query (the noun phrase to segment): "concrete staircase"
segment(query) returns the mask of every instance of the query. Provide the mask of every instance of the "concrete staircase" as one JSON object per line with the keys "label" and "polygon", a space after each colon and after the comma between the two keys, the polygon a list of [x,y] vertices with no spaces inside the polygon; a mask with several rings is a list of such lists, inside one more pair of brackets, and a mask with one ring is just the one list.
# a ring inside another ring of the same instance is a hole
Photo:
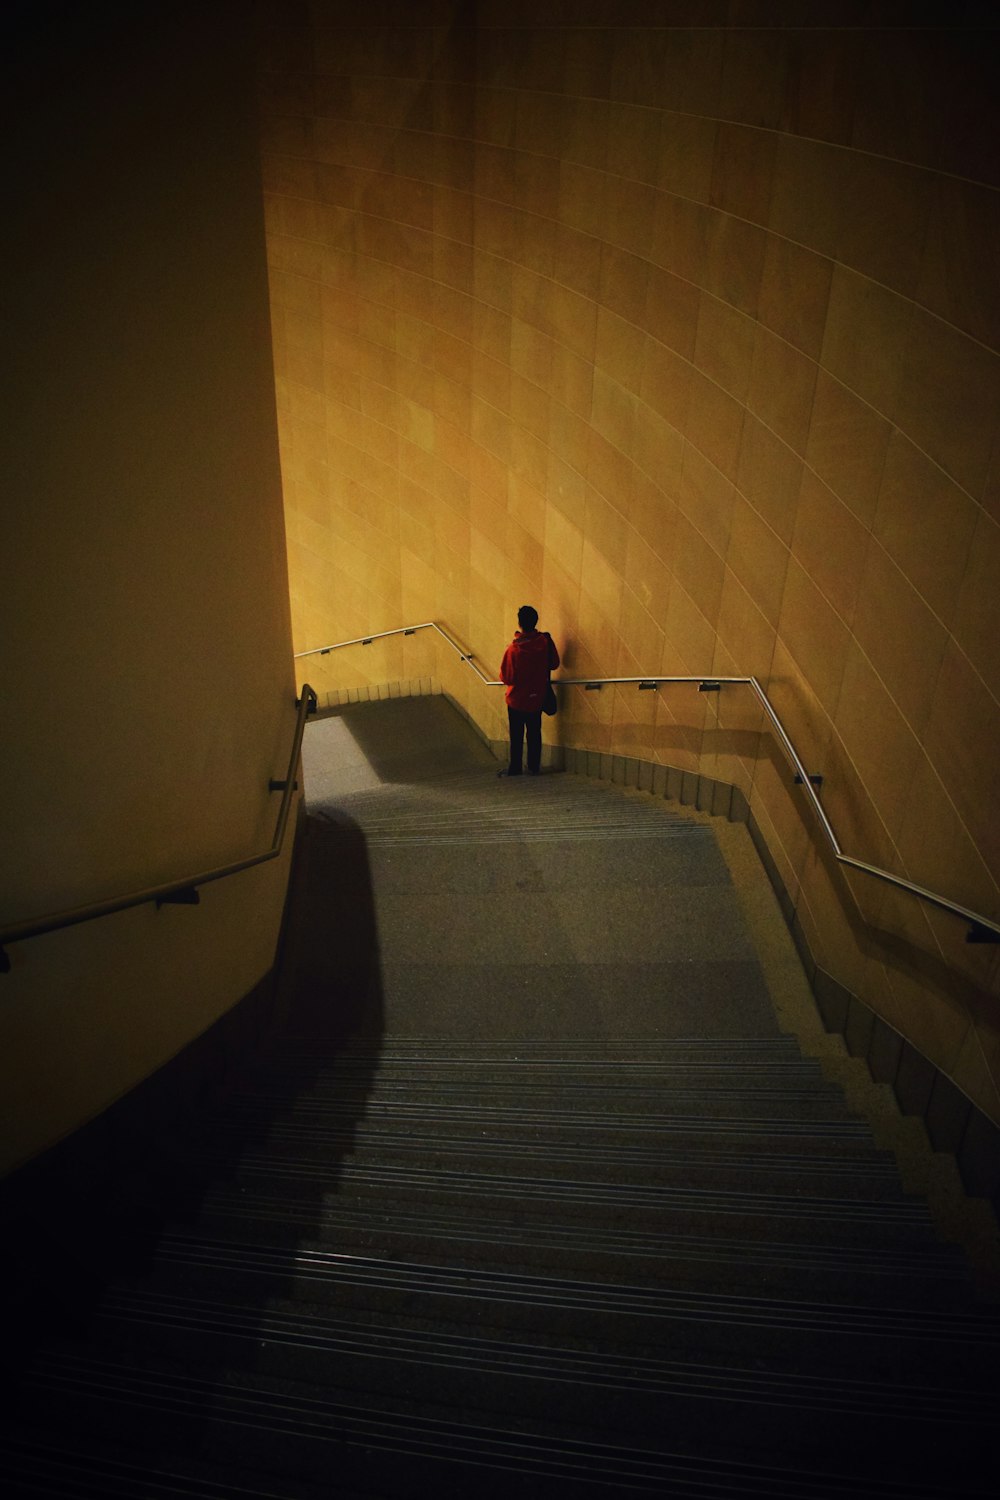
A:
{"label": "concrete staircase", "polygon": [[903,1192],[895,1161],[778,1021],[710,822],[640,795],[562,775],[498,782],[493,760],[443,699],[362,706],[310,727],[306,768],[312,804],[289,960],[292,995],[288,1036],[186,1164],[195,1200],[153,1234],[139,1221],[128,1273],[110,1280],[85,1327],[52,1328],[8,1406],[3,1458],[10,1493],[53,1496],[560,1497],[643,1494],[705,1500],[755,1496],[895,1498],[993,1495],[1000,1317],[977,1290],[961,1250],[940,1240],[925,1203]]}

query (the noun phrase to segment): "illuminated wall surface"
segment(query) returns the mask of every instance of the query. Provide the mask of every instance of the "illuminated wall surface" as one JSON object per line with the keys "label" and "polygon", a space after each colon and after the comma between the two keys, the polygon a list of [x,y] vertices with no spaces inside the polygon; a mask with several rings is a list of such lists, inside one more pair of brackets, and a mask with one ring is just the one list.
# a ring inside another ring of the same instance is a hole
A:
{"label": "illuminated wall surface", "polygon": [[[251,47],[227,26],[176,7],[92,7],[58,12],[59,23],[17,38],[12,159],[6,177],[5,361],[0,686],[4,722],[0,758],[0,926],[194,875],[268,848],[278,807],[266,784],[286,768],[295,719],[281,495],[271,367]],[[0,1171],[18,1165],[106,1108],[173,1057],[257,985],[273,963],[289,868],[286,857],[204,888],[199,908],[146,906],[9,947],[11,972],[0,977]]]}
{"label": "illuminated wall surface", "polygon": [[[536,603],[572,674],[756,673],[823,787],[824,802],[846,849],[992,915],[998,911],[1000,447],[996,32],[953,28],[953,7],[922,7],[932,29],[877,28],[872,5],[558,3],[325,3],[272,6],[263,41],[264,160],[273,324],[296,649],[432,618],[451,628],[494,672],[521,602]],[[701,771],[742,788],[767,839],[817,963],[904,1034],[994,1118],[1000,1118],[997,948],[966,946],[963,924],[832,867],[771,739],[738,691],[713,700],[679,689],[567,694],[556,732],[563,741]],[[437,654],[427,635],[309,664],[322,689],[434,676],[494,738],[501,734],[502,699]]]}

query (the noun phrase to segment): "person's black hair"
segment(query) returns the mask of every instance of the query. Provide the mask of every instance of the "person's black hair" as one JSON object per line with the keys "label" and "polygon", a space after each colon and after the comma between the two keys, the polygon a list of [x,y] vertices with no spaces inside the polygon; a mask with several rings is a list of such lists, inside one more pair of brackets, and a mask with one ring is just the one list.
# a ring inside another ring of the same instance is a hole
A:
{"label": "person's black hair", "polygon": [[526,631],[530,631],[536,629],[538,618],[538,611],[529,605],[524,605],[519,608],[518,613],[518,622],[521,629]]}

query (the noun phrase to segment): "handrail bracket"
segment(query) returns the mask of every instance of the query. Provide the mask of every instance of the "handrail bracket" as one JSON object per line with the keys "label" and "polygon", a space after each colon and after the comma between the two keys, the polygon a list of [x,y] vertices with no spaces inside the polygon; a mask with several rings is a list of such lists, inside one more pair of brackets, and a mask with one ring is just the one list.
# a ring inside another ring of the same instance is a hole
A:
{"label": "handrail bracket", "polygon": [[192,906],[200,904],[200,895],[196,886],[189,886],[176,890],[167,892],[156,898],[155,905],[158,910],[165,905],[179,905]]}

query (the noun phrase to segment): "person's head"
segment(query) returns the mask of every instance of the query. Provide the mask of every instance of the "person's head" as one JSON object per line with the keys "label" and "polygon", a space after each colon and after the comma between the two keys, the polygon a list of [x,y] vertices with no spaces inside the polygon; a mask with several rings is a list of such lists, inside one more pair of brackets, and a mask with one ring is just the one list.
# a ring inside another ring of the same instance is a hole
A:
{"label": "person's head", "polygon": [[536,628],[538,620],[538,611],[529,605],[524,605],[519,608],[518,613],[518,620],[519,628],[523,631],[532,631]]}

